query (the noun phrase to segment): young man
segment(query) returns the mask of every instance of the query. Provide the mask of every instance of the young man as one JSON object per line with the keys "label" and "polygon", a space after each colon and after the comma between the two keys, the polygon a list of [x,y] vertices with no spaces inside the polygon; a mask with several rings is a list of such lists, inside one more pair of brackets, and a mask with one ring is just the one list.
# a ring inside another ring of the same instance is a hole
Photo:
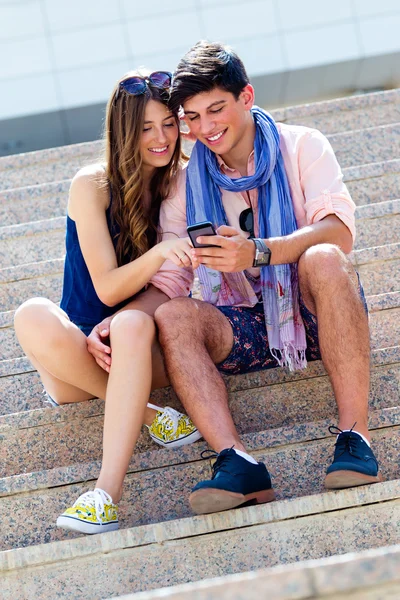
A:
{"label": "young man", "polygon": [[218,226],[217,237],[198,238],[198,242],[211,246],[193,249],[193,265],[198,271],[205,302],[189,298],[178,298],[159,306],[155,315],[169,379],[186,410],[209,444],[218,453],[212,480],[197,483],[190,497],[191,507],[199,514],[232,508],[248,501],[267,502],[275,498],[267,468],[247,454],[234,425],[228,406],[228,394],[220,373],[241,373],[283,365],[293,369],[305,367],[308,360],[321,358],[330,378],[339,411],[338,435],[333,462],[327,470],[325,485],[329,488],[342,488],[381,481],[378,464],[370,447],[367,420],[369,381],[369,330],[364,297],[356,273],[345,254],[351,251],[354,235],[354,205],[343,182],[339,165],[326,138],[316,130],[286,125],[277,126],[266,112],[254,106],[254,93],[241,60],[229,48],[217,43],[199,42],[180,61],[174,77],[171,98],[174,107],[182,106],[191,134],[197,138],[187,171],[186,198],[178,195],[163,204],[160,222],[164,231],[181,219],[184,229],[186,212],[188,225],[207,220]]}

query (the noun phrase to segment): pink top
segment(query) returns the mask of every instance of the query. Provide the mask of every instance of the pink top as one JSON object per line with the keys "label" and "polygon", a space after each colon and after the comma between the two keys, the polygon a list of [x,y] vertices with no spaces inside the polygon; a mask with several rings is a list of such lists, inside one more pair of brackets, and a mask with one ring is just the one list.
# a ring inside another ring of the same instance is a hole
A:
{"label": "pink top", "polygon": [[[331,214],[335,214],[349,228],[354,242],[355,236],[355,205],[343,181],[343,175],[332,148],[326,137],[317,130],[304,127],[278,123],[281,150],[291,192],[296,220],[299,228],[319,221]],[[187,237],[186,226],[186,169],[179,173],[175,192],[162,203],[160,214],[160,226],[164,232],[163,239],[169,239],[176,236]],[[171,298],[188,295],[193,281],[193,271],[189,268],[180,268],[167,260],[150,282]],[[241,230],[239,224],[239,214],[250,205],[257,216],[257,189],[246,192],[233,192],[222,190],[222,200],[229,224],[237,229],[245,237],[249,237],[248,233]],[[222,158],[217,157],[224,173],[232,178],[240,177],[240,173],[224,164]],[[248,175],[254,174],[254,151],[248,159]],[[247,271],[254,277],[258,277],[260,269],[252,268]],[[255,218],[255,235],[258,236],[258,224]]]}

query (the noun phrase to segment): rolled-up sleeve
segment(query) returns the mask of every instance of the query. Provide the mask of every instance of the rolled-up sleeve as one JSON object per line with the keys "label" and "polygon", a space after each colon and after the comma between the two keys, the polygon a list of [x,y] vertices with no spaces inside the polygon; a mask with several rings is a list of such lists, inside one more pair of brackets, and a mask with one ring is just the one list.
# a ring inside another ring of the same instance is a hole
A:
{"label": "rolled-up sleeve", "polygon": [[311,224],[319,221],[331,214],[336,215],[350,230],[354,242],[356,234],[355,227],[355,205],[346,186],[343,181],[343,175],[333,150],[327,138],[317,130],[312,130],[303,138],[298,157],[299,162],[300,182],[306,203],[304,207],[306,214],[307,223]]}
{"label": "rolled-up sleeve", "polygon": [[[159,226],[162,233],[162,240],[187,237],[185,188],[186,174],[184,169],[178,176],[178,180],[171,196],[162,202],[160,210]],[[192,268],[183,268],[176,266],[172,261],[166,260],[158,272],[151,278],[149,283],[161,290],[171,299],[181,296],[188,296],[191,290],[193,283],[193,272]]]}

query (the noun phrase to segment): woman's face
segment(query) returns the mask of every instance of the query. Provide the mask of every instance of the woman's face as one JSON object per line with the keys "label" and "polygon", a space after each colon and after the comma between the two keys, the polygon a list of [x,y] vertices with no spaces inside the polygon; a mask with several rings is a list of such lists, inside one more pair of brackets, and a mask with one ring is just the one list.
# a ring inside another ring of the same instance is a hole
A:
{"label": "woman's face", "polygon": [[173,114],[165,105],[160,102],[150,99],[146,105],[144,125],[141,139],[140,150],[144,168],[150,173],[156,168],[165,166],[171,161],[176,145],[179,133],[178,127]]}

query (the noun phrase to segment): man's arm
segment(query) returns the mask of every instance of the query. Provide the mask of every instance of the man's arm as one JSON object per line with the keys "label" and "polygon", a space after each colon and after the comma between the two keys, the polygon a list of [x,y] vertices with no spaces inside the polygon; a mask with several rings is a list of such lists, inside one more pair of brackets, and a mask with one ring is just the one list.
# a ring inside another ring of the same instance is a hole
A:
{"label": "man's arm", "polygon": [[[330,215],[318,222],[304,227],[287,236],[265,239],[265,244],[271,249],[271,265],[297,262],[302,254],[310,247],[317,244],[326,243],[336,244],[346,253],[350,252],[352,247],[352,236],[349,230],[339,218],[334,215]],[[255,246],[253,242],[239,234],[236,229],[222,225],[217,231],[219,235],[205,238],[198,237],[199,243],[205,243],[221,247],[197,248],[192,250],[193,267],[197,268],[200,264],[224,272],[238,272],[252,267],[255,255]]]}

